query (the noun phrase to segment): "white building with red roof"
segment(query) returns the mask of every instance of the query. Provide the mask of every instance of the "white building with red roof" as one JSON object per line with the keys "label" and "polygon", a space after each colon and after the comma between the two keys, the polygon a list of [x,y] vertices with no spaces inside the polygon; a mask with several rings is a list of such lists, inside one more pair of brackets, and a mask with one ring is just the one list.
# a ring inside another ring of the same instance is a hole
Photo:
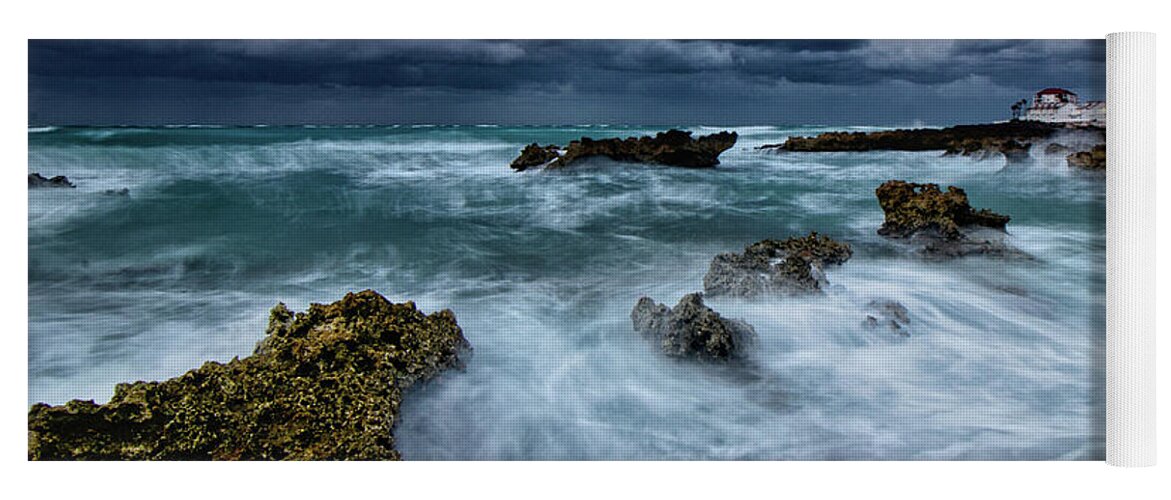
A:
{"label": "white building with red roof", "polygon": [[1076,93],[1062,88],[1047,88],[1037,92],[1030,106],[1024,110],[1020,119],[1024,120],[1066,124],[1104,126],[1106,122],[1106,101],[1090,101],[1080,102]]}

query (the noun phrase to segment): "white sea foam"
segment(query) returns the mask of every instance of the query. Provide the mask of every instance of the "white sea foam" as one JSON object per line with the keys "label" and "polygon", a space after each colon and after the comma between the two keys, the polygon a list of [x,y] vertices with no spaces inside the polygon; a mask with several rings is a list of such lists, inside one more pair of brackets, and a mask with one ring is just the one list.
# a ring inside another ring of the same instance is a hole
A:
{"label": "white sea foam", "polygon": [[[397,301],[414,300],[424,311],[451,308],[475,350],[464,372],[451,372],[408,393],[395,441],[407,459],[699,459],[1101,459],[1102,368],[1098,363],[1104,338],[1104,191],[1098,179],[1040,165],[1028,171],[1001,171],[1001,162],[939,157],[938,153],[782,154],[754,151],[739,143],[715,169],[697,170],[593,162],[562,172],[513,172],[506,166],[525,143],[557,143],[586,131],[578,128],[403,128],[254,131],[277,141],[225,135],[222,143],[171,144],[30,143],[30,171],[69,176],[78,189],[29,191],[29,402],[108,398],[116,382],[167,378],[211,360],[248,355],[263,332],[267,309],[280,300],[297,310],[370,287]],[[815,230],[853,244],[852,261],[826,270],[831,286],[818,297],[749,300],[709,297],[706,301],[724,316],[743,318],[756,327],[760,339],[742,366],[705,365],[668,359],[631,330],[630,309],[643,294],[670,304],[698,289],[712,257],[764,238],[803,234]],[[884,218],[872,194],[879,183],[892,178],[961,186],[976,206],[1010,214],[1009,239],[1035,259],[924,262],[874,234]],[[894,300],[908,308],[910,338],[863,326],[873,300]],[[742,133],[763,144],[823,129],[749,127]],[[130,197],[102,196],[101,190],[130,187]],[[634,129],[608,127],[605,134],[635,135]],[[167,134],[208,133],[175,128]]]}

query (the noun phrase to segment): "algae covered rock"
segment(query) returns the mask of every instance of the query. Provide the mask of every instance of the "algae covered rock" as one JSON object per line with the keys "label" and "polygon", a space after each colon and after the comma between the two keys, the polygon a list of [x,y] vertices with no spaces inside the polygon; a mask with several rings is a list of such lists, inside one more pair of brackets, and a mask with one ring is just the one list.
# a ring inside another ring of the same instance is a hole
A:
{"label": "algae covered rock", "polygon": [[254,460],[399,459],[392,434],[403,390],[416,381],[427,379],[448,368],[461,366],[460,354],[470,348],[450,310],[424,315],[412,303],[394,304],[372,290],[349,294],[331,305],[313,304],[306,312],[294,314],[281,303],[272,310],[266,337],[259,343],[253,355],[224,364],[211,362],[168,381],[119,384],[108,404],[75,400],[60,406],[34,405],[28,415],[29,460]]}
{"label": "algae covered rock", "polygon": [[820,292],[827,283],[823,270],[826,265],[839,265],[847,261],[852,255],[852,250],[847,244],[836,241],[829,237],[813,232],[804,237],[793,237],[783,240],[765,240],[746,246],[744,253],[726,253],[718,255],[714,258],[704,279],[704,292],[712,296],[727,295],[741,297],[753,297],[768,293],[788,295]]}
{"label": "algae covered rock", "polygon": [[563,152],[556,146],[540,146],[535,143],[525,147],[518,158],[511,163],[511,168],[521,171],[532,167],[545,165],[549,169],[564,168],[584,159],[601,156],[620,162],[643,163],[695,168],[713,167],[719,164],[718,155],[735,145],[738,135],[734,132],[724,132],[693,138],[690,132],[673,129],[652,136],[632,137],[623,139],[613,138],[596,140],[586,137],[570,142]]}
{"label": "algae covered rock", "polygon": [[926,231],[935,232],[944,238],[953,240],[962,238],[961,227],[978,226],[1003,230],[1011,218],[986,209],[976,210],[970,206],[966,193],[958,187],[950,186],[943,193],[936,184],[920,184],[891,179],[876,189],[876,195],[886,218],[878,233],[889,238],[904,238]]}
{"label": "algae covered rock", "polygon": [[1106,168],[1106,145],[1098,145],[1087,151],[1082,151],[1069,154],[1066,158],[1068,166],[1072,168],[1078,168],[1086,170],[1091,170],[1104,171]]}
{"label": "algae covered rock", "polygon": [[952,258],[970,255],[983,255],[1007,257],[1028,257],[1025,253],[1007,244],[1005,228],[1011,217],[985,209],[977,210],[970,206],[966,193],[958,187],[949,186],[945,193],[935,184],[920,184],[891,180],[876,188],[876,194],[886,219],[877,232],[882,236],[893,239],[907,239],[921,246],[919,253],[927,258]]}
{"label": "algae covered rock", "polygon": [[646,338],[657,341],[665,354],[674,357],[686,357],[714,361],[739,357],[746,347],[755,341],[756,333],[752,326],[741,320],[726,319],[705,305],[700,294],[694,293],[684,296],[673,309],[642,296],[632,311],[631,318],[635,330]]}

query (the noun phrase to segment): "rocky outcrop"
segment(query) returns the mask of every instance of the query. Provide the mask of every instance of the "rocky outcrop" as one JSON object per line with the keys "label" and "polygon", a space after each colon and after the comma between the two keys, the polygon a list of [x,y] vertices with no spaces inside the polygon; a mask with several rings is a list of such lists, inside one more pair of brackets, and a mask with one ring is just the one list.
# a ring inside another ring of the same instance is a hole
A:
{"label": "rocky outcrop", "polygon": [[512,162],[511,167],[519,171],[543,165],[549,169],[563,168],[585,159],[593,157],[605,157],[618,162],[644,163],[695,168],[713,167],[719,164],[718,155],[735,145],[738,135],[734,132],[722,132],[692,139],[690,132],[672,129],[658,134],[653,137],[645,136],[636,138],[595,140],[587,137],[571,142],[563,151],[557,146],[541,146],[535,143],[525,147],[519,157]]}
{"label": "rocky outcrop", "polygon": [[1007,165],[1017,165],[1027,163],[1031,158],[1029,153],[1032,146],[1030,143],[1021,143],[1014,140],[1007,140],[995,146],[996,150],[1005,157]]}
{"label": "rocky outcrop", "polygon": [[47,178],[38,173],[30,173],[28,176],[28,188],[75,188],[74,184],[65,176],[55,176],[51,178]]}
{"label": "rocky outcrop", "polygon": [[246,460],[399,459],[392,434],[404,388],[461,364],[460,354],[470,348],[450,310],[424,315],[410,302],[395,305],[374,291],[347,294],[342,300],[328,305],[314,304],[305,312],[294,314],[280,303],[271,312],[267,334],[251,356],[224,364],[211,362],[168,381],[119,384],[112,399],[106,404],[75,400],[60,406],[34,405],[28,413],[28,458],[34,460],[169,460],[211,459]]}
{"label": "rocky outcrop", "polygon": [[901,303],[891,300],[876,300],[869,303],[866,308],[872,313],[867,315],[864,324],[868,328],[877,330],[880,326],[897,335],[904,337],[910,336],[909,326],[910,322],[909,311]]}
{"label": "rocky outcrop", "polygon": [[923,246],[920,251],[924,256],[946,258],[975,254],[1008,256],[1023,254],[1005,242],[1005,228],[1011,217],[993,212],[987,209],[976,210],[970,206],[966,193],[958,187],[949,186],[946,193],[941,191],[937,184],[919,184],[896,180],[890,180],[878,187],[876,191],[880,206],[885,213],[885,220],[877,233],[891,239],[909,239]]}
{"label": "rocky outcrop", "polygon": [[1046,146],[1044,153],[1047,156],[1060,156],[1065,157],[1075,150],[1072,148],[1066,145],[1054,142]]}
{"label": "rocky outcrop", "polygon": [[1046,138],[1063,128],[1057,125],[1027,121],[1014,121],[1004,123],[971,125],[962,125],[939,129],[904,129],[870,132],[828,132],[812,137],[792,137],[780,144],[765,145],[760,148],[799,152],[829,152],[886,150],[909,151],[943,151],[947,155],[974,156],[981,159],[996,153],[1003,154],[1011,162],[1027,158],[1028,150],[1032,143]]}
{"label": "rocky outcrop", "polygon": [[632,311],[631,318],[635,330],[645,338],[658,342],[663,352],[671,357],[684,357],[712,361],[732,359],[740,356],[748,346],[755,341],[756,334],[752,326],[741,320],[726,319],[705,305],[700,294],[694,293],[684,296],[673,309],[642,296]]}
{"label": "rocky outcrop", "polygon": [[920,184],[891,179],[875,190],[886,219],[877,234],[893,238],[905,238],[924,231],[932,231],[947,239],[959,239],[963,237],[960,228],[966,226],[980,226],[1003,230],[1011,218],[985,209],[977,211],[970,206],[966,193],[958,187],[949,186],[946,193],[942,192],[937,184]]}
{"label": "rocky outcrop", "polygon": [[522,171],[534,167],[543,166],[556,159],[561,155],[558,147],[554,145],[546,146],[540,146],[536,142],[525,147],[520,154],[509,166],[518,171]]}
{"label": "rocky outcrop", "polygon": [[1098,145],[1087,151],[1082,151],[1070,154],[1065,158],[1069,167],[1087,170],[1104,171],[1106,168],[1106,145]]}
{"label": "rocky outcrop", "polygon": [[740,297],[753,297],[763,294],[776,294],[787,295],[817,293],[827,284],[823,270],[826,265],[840,265],[852,257],[852,249],[847,245],[815,232],[805,237],[794,237],[783,240],[765,240],[746,246],[744,253],[726,253],[718,255],[714,258],[704,279],[704,290],[706,294],[714,296],[726,295]]}

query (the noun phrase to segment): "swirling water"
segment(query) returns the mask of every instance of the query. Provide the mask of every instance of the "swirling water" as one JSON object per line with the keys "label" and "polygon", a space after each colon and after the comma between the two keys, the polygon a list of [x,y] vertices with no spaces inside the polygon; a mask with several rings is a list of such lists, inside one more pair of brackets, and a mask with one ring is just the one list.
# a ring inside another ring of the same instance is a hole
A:
{"label": "swirling water", "polygon": [[[415,300],[424,311],[451,308],[475,350],[464,372],[450,372],[410,392],[395,436],[406,459],[1100,459],[1104,458],[1105,188],[1101,177],[1072,172],[1058,159],[1039,158],[1032,165],[1002,169],[1002,161],[939,157],[937,152],[774,154],[753,147],[831,128],[740,126],[741,140],[716,169],[698,170],[594,162],[568,171],[514,173],[506,166],[523,145],[655,132],[640,127],[398,127],[344,128],[30,128],[29,172],[68,176],[79,188],[29,191],[29,403],[109,398],[117,382],[169,378],[208,361],[248,355],[262,335],[268,309],[279,300],[300,311],[311,302],[332,302],[348,291],[373,288],[395,301]],[[667,359],[632,331],[628,313],[642,294],[670,304],[699,289],[711,257],[761,239],[804,234],[811,230],[852,243],[854,259],[827,272],[831,284],[825,296],[758,300],[709,298],[710,307],[753,324],[761,338],[743,365],[707,365]],[[1035,259],[922,261],[874,234],[883,217],[873,193],[885,179],[952,184],[965,188],[974,204],[1012,215],[1011,241]],[[911,312],[910,338],[863,327],[870,300],[897,300]],[[126,187],[129,197],[103,194]],[[688,127],[699,134],[719,129]]]}

